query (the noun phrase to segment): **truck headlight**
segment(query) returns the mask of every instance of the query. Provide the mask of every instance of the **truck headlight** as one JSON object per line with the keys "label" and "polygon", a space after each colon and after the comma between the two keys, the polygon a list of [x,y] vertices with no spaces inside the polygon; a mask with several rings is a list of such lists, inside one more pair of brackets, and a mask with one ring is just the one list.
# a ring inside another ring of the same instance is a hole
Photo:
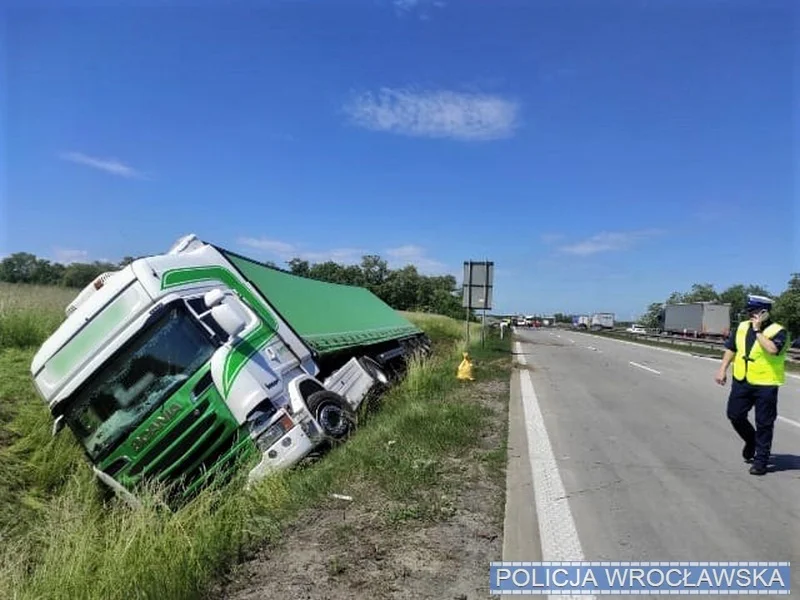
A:
{"label": "truck headlight", "polygon": [[280,419],[264,430],[255,440],[255,442],[260,451],[264,453],[279,440],[283,436],[294,427],[294,423],[288,415],[283,415]]}

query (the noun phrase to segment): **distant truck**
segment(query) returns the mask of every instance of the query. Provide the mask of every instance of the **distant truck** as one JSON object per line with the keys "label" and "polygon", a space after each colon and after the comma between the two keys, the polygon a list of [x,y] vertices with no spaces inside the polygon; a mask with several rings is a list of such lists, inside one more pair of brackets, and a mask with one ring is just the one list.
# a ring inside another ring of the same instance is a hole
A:
{"label": "distant truck", "polygon": [[400,373],[410,354],[430,351],[430,341],[424,332],[365,288],[322,282],[294,275],[202,241],[193,235],[182,238],[165,254],[140,258],[120,270],[98,276],[67,308],[67,318],[36,353],[30,367],[37,390],[52,412],[54,435],[65,425],[73,432],[98,478],[128,500],[140,482],[154,480],[177,485],[179,496],[187,497],[205,485],[213,475],[231,474],[233,460],[246,455],[256,459],[248,478],[251,482],[293,465],[326,442],[343,440],[354,427],[357,410],[365,397],[390,385],[392,372]]}
{"label": "distant truck", "polygon": [[581,329],[589,329],[591,325],[591,318],[586,315],[574,315],[572,318],[572,323],[573,327]]}
{"label": "distant truck", "polygon": [[661,333],[670,334],[688,335],[694,337],[725,337],[730,333],[731,319],[730,305],[710,302],[666,304],[659,315],[659,328]]}
{"label": "distant truck", "polygon": [[613,329],[615,325],[615,313],[594,313],[591,318],[590,327],[592,330]]}

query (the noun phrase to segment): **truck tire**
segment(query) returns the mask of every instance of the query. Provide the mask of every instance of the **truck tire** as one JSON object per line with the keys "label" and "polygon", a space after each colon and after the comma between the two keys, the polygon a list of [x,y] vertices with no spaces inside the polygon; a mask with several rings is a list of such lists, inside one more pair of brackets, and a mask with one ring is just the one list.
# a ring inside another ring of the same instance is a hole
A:
{"label": "truck tire", "polygon": [[322,390],[312,394],[307,401],[307,406],[322,428],[325,435],[334,440],[339,441],[344,440],[352,431],[355,427],[356,421],[356,416],[344,398],[329,390]]}
{"label": "truck tire", "polygon": [[369,375],[374,378],[381,389],[389,387],[390,381],[389,376],[377,361],[368,356],[364,356],[359,359],[359,361],[362,367]]}

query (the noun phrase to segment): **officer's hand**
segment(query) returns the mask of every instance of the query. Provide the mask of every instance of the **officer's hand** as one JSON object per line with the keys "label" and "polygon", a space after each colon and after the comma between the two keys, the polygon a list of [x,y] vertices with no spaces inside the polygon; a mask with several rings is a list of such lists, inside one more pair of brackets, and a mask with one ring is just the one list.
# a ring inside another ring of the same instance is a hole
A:
{"label": "officer's hand", "polygon": [[727,373],[724,371],[720,370],[715,377],[715,381],[720,385],[724,386],[727,380]]}

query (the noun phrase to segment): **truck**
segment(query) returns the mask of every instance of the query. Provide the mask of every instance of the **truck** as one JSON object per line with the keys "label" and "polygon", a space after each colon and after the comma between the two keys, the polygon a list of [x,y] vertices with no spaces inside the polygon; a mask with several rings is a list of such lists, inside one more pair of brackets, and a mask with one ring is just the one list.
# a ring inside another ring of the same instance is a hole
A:
{"label": "truck", "polygon": [[121,269],[98,276],[66,307],[66,318],[35,353],[30,369],[37,392],[51,410],[54,436],[66,426],[73,433],[98,479],[123,498],[136,501],[135,489],[147,480],[165,483],[174,498],[190,498],[212,480],[232,474],[241,457],[254,459],[247,475],[248,486],[276,471],[294,466],[322,445],[341,442],[355,429],[359,409],[367,398],[379,395],[401,376],[411,356],[430,353],[431,341],[422,330],[365,288],[329,283],[296,275],[225,249],[190,234],[177,240],[167,253],[139,258]]}
{"label": "truck", "polygon": [[615,313],[607,313],[599,312],[592,315],[590,323],[590,327],[592,330],[613,329],[615,325]]}
{"label": "truck", "polygon": [[572,315],[572,327],[582,329],[587,329],[590,327],[591,321],[590,317],[587,315]]}
{"label": "truck", "polygon": [[731,325],[731,311],[730,304],[723,304],[715,302],[695,302],[691,303],[685,303],[665,304],[659,314],[659,329],[662,334],[673,334],[688,335],[694,337],[724,337],[729,334]]}

